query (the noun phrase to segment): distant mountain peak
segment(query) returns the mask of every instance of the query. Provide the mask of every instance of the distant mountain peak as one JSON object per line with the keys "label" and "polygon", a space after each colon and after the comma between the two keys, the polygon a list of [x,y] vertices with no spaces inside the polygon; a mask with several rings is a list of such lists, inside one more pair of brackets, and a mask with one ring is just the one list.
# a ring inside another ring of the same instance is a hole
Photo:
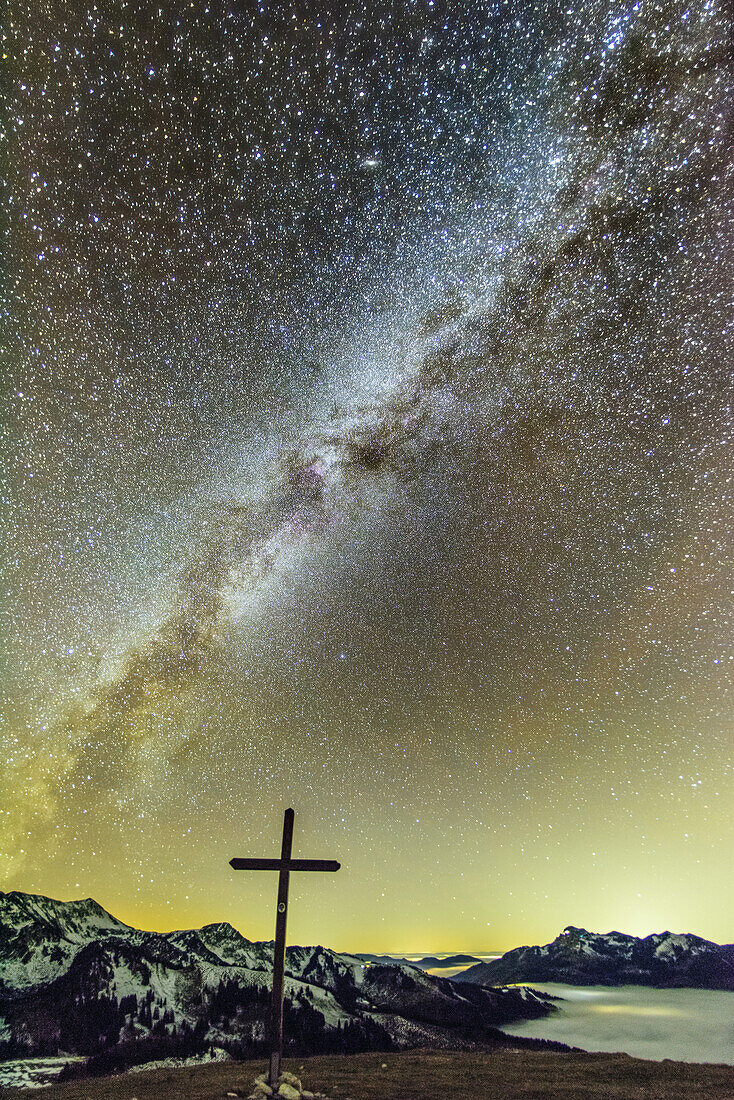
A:
{"label": "distant mountain peak", "polygon": [[472,967],[456,977],[456,981],[490,985],[530,982],[560,982],[572,984],[639,984],[660,987],[684,987],[718,989],[734,989],[734,948],[730,945],[719,945],[690,933],[654,933],[642,938],[619,932],[595,933],[569,924],[553,941],[542,946],[523,947],[512,950],[498,959]]}
{"label": "distant mountain peak", "polygon": [[[203,926],[199,931],[204,932],[219,933],[229,935],[235,935],[245,939],[243,935],[228,922],[213,922]],[[248,940],[245,942],[253,942]]]}
{"label": "distant mountain peak", "polygon": [[19,891],[0,892],[0,920],[5,923],[14,919],[23,921],[44,919],[71,925],[85,918],[91,918],[101,925],[107,925],[125,929],[130,927],[113,916],[91,897],[66,901],[61,901],[38,894],[31,894]]}

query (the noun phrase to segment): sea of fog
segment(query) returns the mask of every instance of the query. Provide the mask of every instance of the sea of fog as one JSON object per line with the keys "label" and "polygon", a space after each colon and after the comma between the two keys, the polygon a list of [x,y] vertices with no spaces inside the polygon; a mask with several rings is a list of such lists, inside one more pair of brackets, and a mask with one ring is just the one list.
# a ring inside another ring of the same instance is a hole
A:
{"label": "sea of fog", "polygon": [[[533,988],[560,998],[557,1012],[546,1018],[506,1026],[502,1029],[509,1034],[560,1041],[589,1051],[624,1052],[636,1057],[657,1060],[668,1058],[681,1061],[734,1064],[734,992],[687,989],[673,990],[631,985],[616,987],[600,986],[582,987],[556,983],[526,983]],[[463,966],[452,968],[433,968],[427,973],[450,979],[467,968]],[[445,959],[449,954],[427,952],[423,954],[407,953],[400,956],[412,961],[428,955]],[[484,962],[499,957],[496,953],[490,954],[465,952]]]}
{"label": "sea of fog", "polygon": [[[493,953],[489,954],[468,951],[445,952],[422,952],[393,953],[390,957],[397,959],[404,959],[410,962],[418,962],[425,957],[430,957],[438,959],[446,959],[458,955],[466,955],[470,956],[477,961],[469,965],[476,965],[476,962],[488,962],[500,957],[502,953]],[[466,965],[455,967],[426,968],[427,973],[441,977],[450,978],[467,969]]]}
{"label": "sea of fog", "polygon": [[526,983],[535,989],[563,999],[557,1012],[546,1018],[505,1026],[506,1033],[520,1036],[556,1040],[590,1051],[623,1052],[636,1057],[654,1060],[673,1059],[678,1061],[734,1064],[734,992],[687,989],[655,989],[631,985],[616,987],[599,986],[581,987],[555,983]]}

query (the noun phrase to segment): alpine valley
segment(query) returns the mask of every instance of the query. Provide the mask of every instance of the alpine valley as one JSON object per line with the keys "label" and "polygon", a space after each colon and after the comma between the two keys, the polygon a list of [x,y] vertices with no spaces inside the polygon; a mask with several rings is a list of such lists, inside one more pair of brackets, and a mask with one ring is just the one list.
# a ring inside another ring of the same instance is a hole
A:
{"label": "alpine valley", "polygon": [[[199,929],[162,933],[139,931],[117,920],[92,899],[64,902],[20,892],[0,893],[0,1058],[11,1059],[68,1054],[87,1056],[87,1071],[107,1072],[166,1057],[187,1057],[217,1048],[239,1057],[263,1051],[271,974],[272,942],[250,942],[228,924],[211,924]],[[553,1010],[551,1001],[529,990],[486,989],[472,983],[461,987],[405,963],[374,963],[323,948],[294,946],[287,949],[284,1023],[287,1054],[348,1052],[426,1047],[465,1050],[499,1047],[564,1047],[560,1044],[510,1038],[497,1029],[505,1023],[542,1016]]]}

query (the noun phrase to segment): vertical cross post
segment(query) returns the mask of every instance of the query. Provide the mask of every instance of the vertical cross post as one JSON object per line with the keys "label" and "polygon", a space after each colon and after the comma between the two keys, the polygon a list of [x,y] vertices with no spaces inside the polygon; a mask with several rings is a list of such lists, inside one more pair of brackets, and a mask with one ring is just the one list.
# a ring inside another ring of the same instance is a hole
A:
{"label": "vertical cross post", "polygon": [[270,1059],[269,1082],[271,1088],[277,1091],[282,1051],[284,975],[288,893],[294,819],[294,810],[290,808],[285,811],[278,887],[275,938],[274,945],[272,994],[270,1016]]}
{"label": "vertical cross post", "polygon": [[281,855],[280,859],[249,857],[236,857],[230,860],[230,866],[236,870],[279,870],[279,876],[273,962],[273,979],[269,1023],[270,1066],[269,1071],[269,1085],[277,1092],[282,1052],[285,948],[289,881],[290,871],[311,871],[334,872],[340,869],[340,864],[333,860],[291,858],[294,820],[294,810],[290,808],[285,811]]}

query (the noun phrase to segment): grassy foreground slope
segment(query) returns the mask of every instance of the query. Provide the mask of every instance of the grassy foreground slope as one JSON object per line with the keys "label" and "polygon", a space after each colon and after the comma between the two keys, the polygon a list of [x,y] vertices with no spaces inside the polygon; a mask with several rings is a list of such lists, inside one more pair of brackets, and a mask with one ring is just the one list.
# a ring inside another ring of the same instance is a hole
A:
{"label": "grassy foreground slope", "polygon": [[[284,1068],[301,1076],[305,1088],[325,1092],[335,1100],[444,1100],[449,1096],[510,1100],[691,1100],[734,1100],[734,1067],[640,1060],[617,1054],[566,1054],[539,1052],[455,1053],[428,1050],[389,1054],[371,1053],[286,1060]],[[233,1091],[247,1097],[254,1076],[265,1068],[264,1061],[216,1064],[193,1068],[159,1070],[115,1077],[74,1081],[43,1090],[43,1100],[207,1100],[224,1097]],[[1,1100],[19,1100],[19,1090],[0,1089]]]}

